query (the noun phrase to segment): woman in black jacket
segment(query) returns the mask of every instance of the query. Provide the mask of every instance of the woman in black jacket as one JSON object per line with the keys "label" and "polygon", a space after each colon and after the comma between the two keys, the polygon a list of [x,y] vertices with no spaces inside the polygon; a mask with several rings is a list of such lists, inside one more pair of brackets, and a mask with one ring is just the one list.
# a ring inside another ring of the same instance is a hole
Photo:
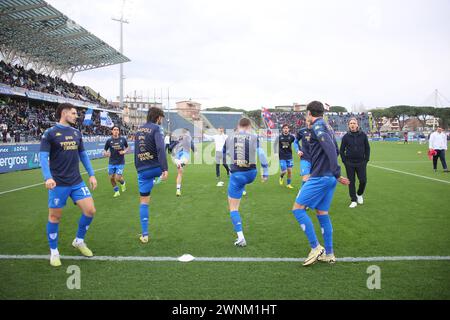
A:
{"label": "woman in black jacket", "polygon": [[[359,125],[356,118],[351,118],[348,123],[349,131],[343,136],[340,149],[341,158],[346,168],[347,176],[350,181],[349,190],[351,201],[350,208],[354,208],[359,204],[363,204],[363,195],[367,181],[366,173],[367,163],[370,157],[370,147],[367,136],[364,132],[359,129]],[[355,177],[355,172],[359,181],[358,193],[356,192]]]}

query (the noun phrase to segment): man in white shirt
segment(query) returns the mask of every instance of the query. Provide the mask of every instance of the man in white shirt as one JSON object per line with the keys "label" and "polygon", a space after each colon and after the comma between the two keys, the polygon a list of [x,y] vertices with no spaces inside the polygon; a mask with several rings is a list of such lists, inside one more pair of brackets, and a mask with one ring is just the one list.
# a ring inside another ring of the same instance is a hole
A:
{"label": "man in white shirt", "polygon": [[441,162],[444,172],[448,172],[448,170],[445,158],[445,152],[447,149],[447,136],[443,131],[442,127],[438,127],[437,131],[432,133],[430,136],[429,141],[429,149],[434,151],[435,149],[436,153],[433,157],[433,168],[436,173],[437,169],[437,161],[439,157]]}
{"label": "man in white shirt", "polygon": [[229,176],[230,172],[228,165],[226,163],[226,157],[224,153],[223,152],[223,148],[225,143],[228,136],[224,134],[224,128],[219,126],[218,130],[218,134],[212,135],[210,135],[204,134],[204,137],[208,139],[213,139],[215,143],[215,148],[216,170],[216,176],[219,181],[218,182],[216,186],[221,187],[224,185],[224,182],[220,180],[220,164],[224,164],[223,165],[227,172],[227,176]]}
{"label": "man in white shirt", "polygon": [[171,141],[169,133],[168,135],[167,133],[164,139],[165,147],[166,152],[167,152]]}

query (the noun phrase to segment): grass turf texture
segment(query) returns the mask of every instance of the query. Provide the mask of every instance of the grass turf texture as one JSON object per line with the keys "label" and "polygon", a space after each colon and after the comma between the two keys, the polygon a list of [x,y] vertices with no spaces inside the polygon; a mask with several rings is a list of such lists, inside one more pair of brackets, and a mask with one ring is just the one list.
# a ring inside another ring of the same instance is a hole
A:
{"label": "grass turf texture", "polygon": [[[0,260],[0,299],[92,299],[298,299],[450,299],[450,261],[421,261],[338,263],[334,266],[319,264],[304,269],[298,262],[194,262],[183,264],[179,262],[115,262],[62,260],[63,266],[58,269],[51,268],[46,260]],[[248,247],[239,249],[232,245],[235,237],[227,208],[227,189],[216,187],[214,165],[189,165],[185,171],[182,198],[175,198],[175,170],[171,164],[168,181],[154,187],[150,209],[150,244],[139,244],[139,206],[136,174],[132,162],[126,166],[127,191],[115,200],[105,169],[96,173],[100,188],[93,192],[97,213],[85,240],[97,256],[179,256],[187,252],[198,257],[305,257],[309,250],[307,240],[290,211],[300,182],[296,160],[293,183],[296,189],[291,190],[278,186],[278,175],[272,175],[265,185],[258,180],[247,188],[248,196],[243,199],[240,210]],[[348,188],[338,185],[330,212],[334,229],[335,253],[339,257],[406,256],[450,255],[449,184],[401,174],[369,166],[365,204],[349,210]],[[48,254],[45,227],[47,219],[47,193],[43,186],[0,195],[0,254]],[[426,157],[427,145],[386,143],[372,143],[371,164],[421,175],[450,182],[450,175],[440,172],[434,173]],[[62,255],[79,255],[70,245],[75,235],[80,212],[69,200],[60,227],[59,249]],[[0,175],[0,192],[41,182],[39,169]],[[68,290],[66,267],[77,264],[81,270],[81,290]],[[381,290],[367,290],[367,270],[371,264],[381,267]],[[107,159],[92,161],[95,169],[107,167]],[[310,212],[320,240],[320,233],[316,217]]]}

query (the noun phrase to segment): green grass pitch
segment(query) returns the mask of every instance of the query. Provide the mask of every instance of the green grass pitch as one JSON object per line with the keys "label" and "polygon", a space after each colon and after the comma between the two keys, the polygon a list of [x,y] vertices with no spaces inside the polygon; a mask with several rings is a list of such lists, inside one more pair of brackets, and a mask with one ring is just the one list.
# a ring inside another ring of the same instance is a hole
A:
{"label": "green grass pitch", "polygon": [[[63,266],[57,269],[50,267],[47,260],[30,260],[0,259],[0,299],[324,299],[450,299],[450,261],[339,262],[334,265],[320,264],[305,268],[298,262],[179,262],[62,260]],[[177,257],[187,253],[197,257],[272,257],[303,258],[309,251],[306,238],[291,212],[300,181],[296,160],[293,183],[296,189],[291,190],[278,186],[278,176],[273,174],[265,185],[258,180],[247,188],[248,196],[243,199],[240,210],[248,246],[240,249],[233,246],[235,237],[227,208],[227,182],[223,188],[216,187],[214,165],[189,165],[186,170],[182,198],[175,198],[175,169],[170,165],[169,180],[153,188],[150,210],[150,244],[139,244],[139,206],[136,173],[132,162],[125,169],[128,190],[115,200],[105,169],[95,173],[100,186],[93,192],[97,213],[85,240],[97,256]],[[347,187],[338,185],[330,212],[333,221],[336,257],[423,256],[450,256],[450,182],[450,175],[441,172],[434,173],[426,157],[427,145],[374,142],[372,146],[372,155],[370,164],[441,180],[437,181],[369,166],[365,204],[350,210]],[[47,194],[43,185],[0,195],[0,255],[47,255],[48,251],[45,229],[47,218]],[[62,255],[79,255],[71,246],[80,214],[77,207],[68,201],[60,228],[59,249]],[[42,182],[40,169],[0,175],[0,192]],[[69,290],[66,285],[68,265],[78,265],[81,271],[81,290]],[[366,285],[367,267],[377,265],[381,270],[381,290],[369,290]],[[93,160],[94,169],[106,167],[107,159]],[[318,219],[310,212],[316,227]],[[126,161],[133,161],[129,154]]]}

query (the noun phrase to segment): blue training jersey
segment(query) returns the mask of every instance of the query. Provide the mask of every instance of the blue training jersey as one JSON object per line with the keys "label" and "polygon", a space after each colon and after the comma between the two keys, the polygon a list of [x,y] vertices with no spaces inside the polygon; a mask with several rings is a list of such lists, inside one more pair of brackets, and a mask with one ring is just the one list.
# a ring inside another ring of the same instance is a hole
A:
{"label": "blue training jersey", "polygon": [[311,127],[310,149],[312,166],[311,171],[311,177],[330,176],[335,176],[337,179],[340,175],[341,169],[338,163],[338,157],[339,151],[333,130],[329,124],[322,118],[318,118],[314,122]]}
{"label": "blue training jersey", "polygon": [[119,137],[116,139],[112,137],[106,141],[104,149],[106,151],[110,151],[109,164],[112,165],[121,165],[125,164],[125,155],[121,155],[118,151],[124,151],[128,146],[127,140],[123,137]]}
{"label": "blue training jersey", "polygon": [[288,133],[289,134],[283,134],[283,133],[277,137],[275,143],[274,148],[275,146],[275,153],[279,153],[279,159],[282,160],[290,160],[293,158],[292,155],[292,144],[295,140],[295,138],[292,134]]}
{"label": "blue training jersey", "polygon": [[162,130],[156,123],[146,123],[138,129],[135,135],[135,166],[138,172],[151,168],[160,167],[163,172],[168,170],[167,160],[165,150],[164,138]]}
{"label": "blue training jersey", "polygon": [[311,162],[310,142],[311,134],[311,130],[305,127],[306,128],[301,128],[296,135],[296,140],[294,145],[294,147],[296,143],[297,145],[295,149],[298,151],[298,146],[300,147],[299,150],[303,152],[301,159],[304,160]]}
{"label": "blue training jersey", "polygon": [[223,152],[228,154],[231,159],[232,163],[229,168],[231,172],[247,171],[256,169],[256,156],[258,155],[260,158],[261,165],[264,171],[264,175],[267,175],[268,165],[264,151],[260,148],[258,135],[244,132],[239,133],[234,133],[227,138],[223,148]]}
{"label": "blue training jersey", "polygon": [[56,124],[56,125],[46,130],[42,137],[40,147],[40,152],[49,152],[49,163],[51,176],[55,181],[58,186],[71,186],[76,185],[82,182],[79,167],[80,157],[79,153],[84,152],[84,147],[81,132],[73,127]]}

